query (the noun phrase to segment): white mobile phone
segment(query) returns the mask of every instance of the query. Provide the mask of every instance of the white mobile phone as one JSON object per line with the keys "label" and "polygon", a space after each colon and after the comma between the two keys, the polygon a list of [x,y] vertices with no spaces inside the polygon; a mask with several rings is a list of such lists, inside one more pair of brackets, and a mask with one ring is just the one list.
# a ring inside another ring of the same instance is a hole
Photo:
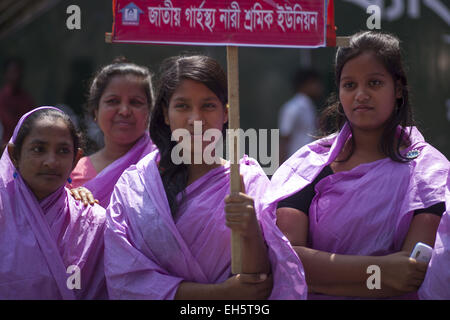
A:
{"label": "white mobile phone", "polygon": [[430,261],[432,254],[432,247],[429,246],[421,242],[418,242],[415,246],[410,256],[410,257],[415,259],[415,260],[424,262],[428,263]]}

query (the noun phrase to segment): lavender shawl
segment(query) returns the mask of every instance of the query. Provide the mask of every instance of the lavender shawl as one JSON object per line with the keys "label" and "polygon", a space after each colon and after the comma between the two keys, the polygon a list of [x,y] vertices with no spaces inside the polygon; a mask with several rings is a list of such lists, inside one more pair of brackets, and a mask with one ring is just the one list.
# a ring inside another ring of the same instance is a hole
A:
{"label": "lavender shawl", "polygon": [[422,299],[429,299],[450,300],[450,172],[447,179],[446,202],[446,210],[441,219],[438,229],[432,255],[424,281],[418,292],[419,298]]}
{"label": "lavender shawl", "polygon": [[[438,151],[426,142],[418,130],[414,126],[411,130],[412,145],[401,152],[405,154],[413,150],[419,151],[419,155],[407,163],[399,163],[387,158],[357,166],[349,171],[336,173],[321,180],[315,187],[316,194],[312,201],[309,212],[308,246],[315,249],[332,253],[352,255],[387,255],[401,250],[415,210],[429,207],[444,200],[446,176],[449,166],[448,160]],[[347,140],[352,135],[348,122],[338,134],[316,141],[301,148],[278,169],[272,178],[270,186],[264,200],[265,206],[275,210],[278,202],[301,190],[312,182],[325,166],[334,161]],[[320,298],[316,295],[309,295],[308,298]]]}
{"label": "lavender shawl", "polygon": [[[13,175],[15,170],[6,148],[0,160],[0,258],[0,299],[90,299],[107,297],[103,267],[103,236],[105,221],[104,209],[97,205],[86,207],[74,201],[63,186],[43,200],[39,202],[19,174],[14,180]],[[72,273],[66,271],[70,265],[78,267],[80,271],[81,289],[69,289],[67,283]],[[21,118],[10,142],[15,140],[18,130],[28,115],[40,109],[50,107],[42,107],[30,111]]]}
{"label": "lavender shawl", "polygon": [[151,152],[156,149],[156,147],[151,140],[148,131],[135,143],[135,144],[127,153],[120,158],[116,160],[105,168],[94,178],[83,185],[91,191],[95,199],[99,200],[100,205],[105,208],[108,206],[114,186],[119,178],[126,169],[137,162]]}
{"label": "lavender shawl", "polygon": [[[159,154],[155,151],[127,170],[118,181],[112,196],[110,205],[107,210],[107,227],[105,233],[105,271],[107,279],[108,291],[112,299],[173,299],[180,282],[217,283],[225,281],[231,275],[230,238],[230,230],[225,226],[224,198],[229,192],[229,165],[219,167],[212,170],[186,188],[186,197],[184,203],[180,208],[181,215],[173,219],[155,160]],[[269,181],[255,159],[243,158],[240,163],[247,194],[255,198],[255,207],[263,234],[268,247],[274,281],[274,285],[270,299],[305,299],[307,290],[302,265],[289,243],[276,226],[274,220],[260,215],[261,209],[260,199],[265,191]]]}

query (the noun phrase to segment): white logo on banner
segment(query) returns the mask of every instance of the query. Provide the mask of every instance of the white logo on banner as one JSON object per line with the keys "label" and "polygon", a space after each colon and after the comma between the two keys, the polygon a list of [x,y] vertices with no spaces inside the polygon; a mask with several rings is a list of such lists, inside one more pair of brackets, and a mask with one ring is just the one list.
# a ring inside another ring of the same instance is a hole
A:
{"label": "white logo on banner", "polygon": [[132,2],[131,2],[119,11],[120,12],[122,13],[122,24],[125,25],[139,25],[140,18],[140,14],[144,13],[141,9]]}

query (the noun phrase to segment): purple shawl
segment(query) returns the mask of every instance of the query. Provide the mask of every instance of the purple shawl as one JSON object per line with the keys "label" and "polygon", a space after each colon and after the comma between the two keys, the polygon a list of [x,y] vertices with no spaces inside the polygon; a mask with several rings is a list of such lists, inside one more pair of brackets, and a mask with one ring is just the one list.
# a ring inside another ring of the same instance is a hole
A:
{"label": "purple shawl", "polygon": [[446,202],[446,211],[443,215],[440,222],[437,233],[434,248],[424,281],[418,292],[420,299],[435,299],[450,300],[450,172],[447,179]]}
{"label": "purple shawl", "polygon": [[[39,202],[19,174],[14,180],[13,175],[15,170],[6,148],[0,160],[0,257],[0,299],[90,299],[107,297],[103,267],[103,236],[105,221],[104,209],[97,205],[85,207],[73,200],[64,186]],[[75,271],[67,271],[69,266],[79,267],[81,285],[81,289],[68,289]],[[28,115],[40,109],[49,107],[42,107],[33,110],[23,116],[16,127],[10,142],[15,140],[18,130]]]}
{"label": "purple shawl", "polygon": [[[349,171],[336,173],[322,179],[315,187],[316,194],[312,201],[309,212],[309,223],[308,246],[321,251],[340,254],[373,256],[390,254],[401,250],[415,210],[429,207],[444,200],[446,177],[449,166],[448,160],[438,151],[426,142],[418,130],[410,127],[412,144],[402,153],[418,156],[407,163],[399,163],[387,158],[369,163],[362,164]],[[264,201],[273,211],[279,201],[299,191],[312,182],[325,166],[335,160],[351,133],[348,122],[338,134],[316,141],[301,148],[278,169],[274,175]],[[307,298],[317,298],[314,294]]]}
{"label": "purple shawl", "polygon": [[[159,154],[155,151],[127,170],[119,180],[115,188],[107,212],[107,227],[105,233],[105,271],[107,279],[108,291],[112,299],[173,299],[181,281],[204,283],[221,283],[231,276],[230,231],[225,222],[224,199],[229,192],[229,164],[212,170],[186,188],[185,200],[180,208],[181,215],[173,219],[155,160]],[[258,215],[262,210],[260,200],[269,182],[263,171],[255,160],[246,157],[239,162],[247,193],[255,199],[255,207],[263,234],[268,247],[274,281],[274,285],[270,299],[305,299],[307,290],[302,265],[290,244],[275,225],[275,221],[267,216]]]}
{"label": "purple shawl", "polygon": [[95,199],[99,200],[100,205],[105,208],[108,206],[114,186],[119,178],[126,169],[137,162],[151,152],[157,148],[153,143],[150,138],[148,131],[146,132],[124,156],[116,160],[105,168],[94,178],[83,185],[92,192]]}

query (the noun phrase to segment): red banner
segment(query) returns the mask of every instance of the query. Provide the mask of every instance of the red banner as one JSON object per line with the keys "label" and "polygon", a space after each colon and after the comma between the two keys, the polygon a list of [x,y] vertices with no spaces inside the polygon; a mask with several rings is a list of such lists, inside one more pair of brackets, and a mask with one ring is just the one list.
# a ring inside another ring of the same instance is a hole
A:
{"label": "red banner", "polygon": [[114,12],[114,18],[112,42],[168,44],[184,45],[247,46],[310,48],[326,46],[327,22],[327,0],[242,0],[238,1],[228,0],[114,0],[113,6]]}

